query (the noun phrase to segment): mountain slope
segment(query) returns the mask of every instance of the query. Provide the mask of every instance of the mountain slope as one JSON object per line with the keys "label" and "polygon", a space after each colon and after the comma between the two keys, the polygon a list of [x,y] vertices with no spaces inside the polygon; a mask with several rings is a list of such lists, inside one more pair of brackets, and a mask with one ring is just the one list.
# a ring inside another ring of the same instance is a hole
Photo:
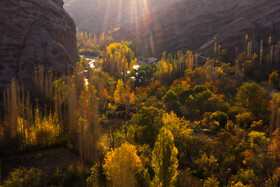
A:
{"label": "mountain slope", "polygon": [[162,1],[154,0],[142,1],[136,0],[65,0],[65,8],[70,14],[73,17],[78,28],[83,31],[89,31],[98,34],[105,31],[111,30],[122,27],[127,24],[137,24],[140,20],[149,16],[153,12],[164,8],[176,2],[182,0],[172,0],[174,1],[166,0],[160,0]]}
{"label": "mountain slope", "polygon": [[[226,48],[230,51],[234,51],[237,45],[240,52],[244,47],[244,36],[249,33],[249,39],[258,44],[262,38],[267,38],[271,35],[274,41],[279,40],[280,32],[280,0],[233,0],[185,0],[168,2],[168,1],[147,0],[148,4],[144,8],[140,6],[142,1],[133,1],[123,0],[121,4],[119,0],[108,0],[104,1],[96,0],[72,0],[79,4],[79,6],[72,2],[70,8],[65,7],[75,19],[79,29],[98,33],[116,28],[121,28],[114,33],[117,40],[133,40],[136,44],[138,55],[151,55],[160,56],[162,51],[166,49],[169,52],[175,52],[181,49],[186,49],[199,50],[201,54],[209,55],[213,53],[213,39],[216,37],[221,46]],[[79,9],[83,10],[88,9],[88,11],[81,11],[88,16],[81,16]],[[88,25],[88,29],[84,29],[84,25]],[[79,22],[78,16],[84,21]],[[139,3],[135,6],[132,2]]]}

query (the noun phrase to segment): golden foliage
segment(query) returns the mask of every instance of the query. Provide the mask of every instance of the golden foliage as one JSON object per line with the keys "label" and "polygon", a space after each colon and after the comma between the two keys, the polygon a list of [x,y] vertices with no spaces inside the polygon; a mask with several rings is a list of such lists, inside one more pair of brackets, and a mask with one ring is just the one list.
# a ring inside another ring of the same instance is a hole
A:
{"label": "golden foliage", "polygon": [[138,157],[136,147],[128,143],[124,143],[120,147],[113,150],[107,153],[103,167],[107,176],[109,180],[111,180],[114,187],[121,187],[125,186],[129,187],[131,186],[135,186],[135,180],[134,178],[136,173],[142,166],[142,164],[140,158]]}

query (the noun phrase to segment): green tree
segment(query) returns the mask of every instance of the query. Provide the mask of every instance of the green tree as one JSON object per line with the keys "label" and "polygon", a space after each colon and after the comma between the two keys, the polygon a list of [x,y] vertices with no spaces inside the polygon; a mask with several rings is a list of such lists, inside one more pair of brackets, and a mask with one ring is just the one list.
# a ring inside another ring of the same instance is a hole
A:
{"label": "green tree", "polygon": [[200,118],[206,112],[213,112],[218,109],[219,105],[223,102],[222,98],[212,92],[204,86],[200,85],[192,89],[190,89],[188,95],[189,95],[186,100],[184,107],[186,107],[188,114],[188,118],[194,119],[196,118]]}
{"label": "green tree", "polygon": [[170,130],[169,130],[165,127],[163,127],[160,131],[156,142],[154,148],[152,155],[152,166],[154,170],[155,174],[155,182],[156,182],[158,186],[167,187],[174,186],[178,173],[177,172],[178,162],[177,157],[178,151],[174,144],[174,139],[172,134]]}
{"label": "green tree", "polygon": [[135,139],[137,143],[144,144],[148,144],[152,147],[153,147],[156,140],[158,134],[160,130],[163,125],[162,118],[164,111],[154,107],[143,107],[134,115],[131,121],[131,123],[135,125],[137,130],[136,129]]}
{"label": "green tree", "polygon": [[173,111],[177,113],[180,112],[180,105],[178,101],[179,99],[177,94],[171,90],[169,90],[163,98],[163,102],[165,103],[166,108],[168,112]]}
{"label": "green tree", "polygon": [[237,99],[240,105],[245,108],[248,109],[253,112],[254,115],[259,116],[262,114],[267,112],[268,104],[269,104],[266,91],[256,83],[252,82],[254,83],[246,83],[239,88],[237,95]]}

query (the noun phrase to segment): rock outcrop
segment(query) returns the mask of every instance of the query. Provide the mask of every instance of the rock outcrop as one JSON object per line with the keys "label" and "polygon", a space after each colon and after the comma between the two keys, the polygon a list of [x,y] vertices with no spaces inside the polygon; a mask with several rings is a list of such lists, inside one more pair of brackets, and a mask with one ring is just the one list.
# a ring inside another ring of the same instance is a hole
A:
{"label": "rock outcrop", "polygon": [[21,80],[30,80],[33,69],[37,66],[43,66],[47,69],[51,68],[60,74],[66,70],[68,65],[74,63],[77,59],[76,36],[76,28],[73,20],[63,8],[63,0],[1,0],[0,3],[0,87],[5,86],[14,77]]}

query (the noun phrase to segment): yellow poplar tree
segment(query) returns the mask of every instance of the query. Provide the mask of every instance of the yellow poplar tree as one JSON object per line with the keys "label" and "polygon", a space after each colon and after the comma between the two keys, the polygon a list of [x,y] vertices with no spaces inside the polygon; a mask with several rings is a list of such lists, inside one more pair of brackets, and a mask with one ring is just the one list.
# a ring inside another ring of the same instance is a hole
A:
{"label": "yellow poplar tree", "polygon": [[108,152],[105,158],[105,164],[103,165],[107,178],[112,181],[112,186],[115,187],[129,187],[136,186],[135,183],[135,175],[138,170],[142,167],[142,164],[140,159],[137,154],[137,151],[135,146],[128,143],[124,143],[120,147],[115,149]]}
{"label": "yellow poplar tree", "polygon": [[124,86],[124,84],[122,80],[120,79],[119,79],[117,84],[116,89],[114,93],[114,99],[117,104],[121,104],[123,100]]}

